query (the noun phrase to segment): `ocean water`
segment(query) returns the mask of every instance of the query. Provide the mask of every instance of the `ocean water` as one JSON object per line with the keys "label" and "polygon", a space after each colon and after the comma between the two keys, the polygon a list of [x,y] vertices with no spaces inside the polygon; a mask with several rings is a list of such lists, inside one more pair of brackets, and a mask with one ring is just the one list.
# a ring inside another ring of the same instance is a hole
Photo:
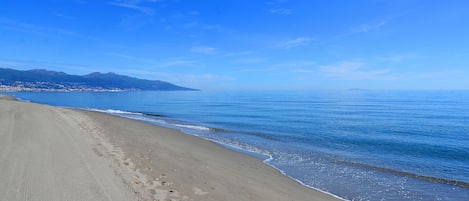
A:
{"label": "ocean water", "polygon": [[348,200],[469,200],[469,91],[383,91],[345,90],[340,91],[206,92],[202,91],[180,92],[71,93],[10,93],[21,99],[39,103],[100,111],[144,121],[158,125],[179,129],[186,133],[199,136],[219,143],[228,148],[253,155],[304,185],[327,192]]}

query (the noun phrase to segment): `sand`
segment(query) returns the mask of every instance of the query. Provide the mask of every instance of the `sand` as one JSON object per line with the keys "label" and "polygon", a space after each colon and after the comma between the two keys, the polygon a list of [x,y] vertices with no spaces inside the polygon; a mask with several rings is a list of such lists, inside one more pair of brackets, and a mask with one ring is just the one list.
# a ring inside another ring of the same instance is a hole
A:
{"label": "sand", "polygon": [[259,159],[226,149],[212,142],[174,130],[160,127],[137,121],[95,112],[83,111],[22,102],[0,95],[0,200],[162,200],[226,201],[259,200],[273,201],[302,200],[339,200],[332,196],[303,186],[263,163]]}

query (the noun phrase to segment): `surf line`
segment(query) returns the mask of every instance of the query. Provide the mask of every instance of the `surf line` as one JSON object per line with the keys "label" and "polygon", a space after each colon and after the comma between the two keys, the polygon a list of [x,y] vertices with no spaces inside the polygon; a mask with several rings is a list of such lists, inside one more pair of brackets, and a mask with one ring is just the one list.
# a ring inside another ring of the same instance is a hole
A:
{"label": "surf line", "polygon": [[445,184],[457,186],[465,188],[469,188],[469,183],[467,182],[446,179],[428,176],[412,173],[401,171],[391,169],[382,167],[373,166],[371,165],[354,162],[342,161],[337,161],[335,162],[340,163],[352,166],[368,169],[380,171],[397,175],[402,176],[428,181],[436,183],[440,183]]}

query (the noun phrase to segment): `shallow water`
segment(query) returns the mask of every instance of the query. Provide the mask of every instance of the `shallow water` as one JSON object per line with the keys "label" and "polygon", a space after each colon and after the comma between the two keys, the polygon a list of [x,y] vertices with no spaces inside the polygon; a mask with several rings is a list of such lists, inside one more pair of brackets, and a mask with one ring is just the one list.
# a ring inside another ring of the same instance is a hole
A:
{"label": "shallow water", "polygon": [[227,145],[253,152],[267,163],[277,168],[287,175],[306,185],[352,200],[466,200],[469,195],[469,91],[371,91],[352,90],[348,91],[315,91],[223,92],[138,92],[112,93],[12,93],[17,97],[35,102],[61,106],[98,110],[173,128]]}

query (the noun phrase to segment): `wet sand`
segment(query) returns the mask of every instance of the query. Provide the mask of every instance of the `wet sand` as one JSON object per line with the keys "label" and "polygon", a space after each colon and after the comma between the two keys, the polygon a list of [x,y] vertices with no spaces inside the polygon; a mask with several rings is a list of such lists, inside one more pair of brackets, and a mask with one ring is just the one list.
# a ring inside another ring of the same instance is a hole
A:
{"label": "wet sand", "polygon": [[0,200],[201,200],[226,201],[253,200],[279,201],[294,200],[339,200],[332,196],[303,186],[283,175],[273,168],[266,165],[256,158],[226,149],[212,142],[171,129],[164,128],[141,122],[101,113],[68,109],[15,101],[0,95]]}

